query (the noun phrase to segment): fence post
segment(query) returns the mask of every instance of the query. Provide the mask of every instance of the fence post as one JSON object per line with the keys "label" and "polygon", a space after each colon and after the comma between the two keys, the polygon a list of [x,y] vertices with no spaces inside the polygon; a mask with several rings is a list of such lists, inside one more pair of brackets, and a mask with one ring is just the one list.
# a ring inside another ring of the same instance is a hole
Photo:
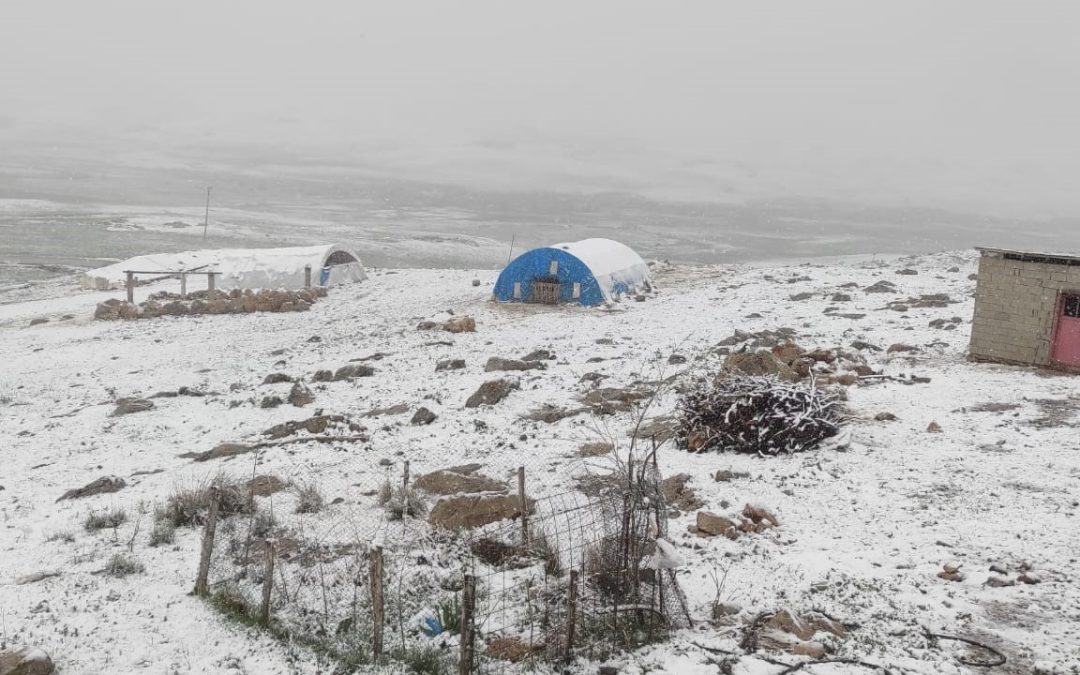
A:
{"label": "fence post", "polygon": [[207,289],[211,293],[215,290],[216,286],[215,272],[209,272],[207,275],[208,280]]}
{"label": "fence post", "polygon": [[405,460],[403,468],[403,493],[407,496],[409,487],[410,475],[410,460]]}
{"label": "fence post", "polygon": [[125,282],[127,294],[127,301],[130,305],[134,303],[134,272],[130,271],[125,272],[126,278],[126,282]]}
{"label": "fence post", "polygon": [[186,299],[187,295],[187,281],[185,273],[181,272],[180,275],[180,294],[182,298]]}
{"label": "fence post", "polygon": [[519,507],[521,514],[521,519],[522,539],[525,546],[529,546],[530,540],[528,509],[528,504],[525,486],[525,468],[521,466],[517,470],[518,487]]}
{"label": "fence post", "polygon": [[214,542],[219,511],[219,489],[216,485],[209,488],[210,496],[209,512],[205,526],[198,572],[194,590],[194,594],[198,596],[206,596],[208,589],[208,577]]}
{"label": "fence post", "polygon": [[311,277],[312,269],[310,264],[305,265],[304,272],[304,284],[305,288],[311,288]]}
{"label": "fence post", "polygon": [[474,616],[476,597],[476,577],[472,575],[465,575],[464,582],[461,619],[461,635],[459,665],[459,675],[472,675],[475,650],[474,645],[475,636],[474,625]]}
{"label": "fence post", "polygon": [[577,612],[577,600],[579,577],[579,572],[576,570],[570,570],[570,583],[568,597],[568,616],[567,637],[566,658],[568,661],[572,659],[574,646]]}
{"label": "fence post", "polygon": [[266,556],[259,621],[264,626],[268,626],[270,621],[270,606],[273,584],[275,549],[274,541],[268,538],[265,540],[266,548]]}
{"label": "fence post", "polygon": [[383,549],[381,545],[377,545],[372,549],[369,561],[369,576],[373,626],[372,647],[374,657],[376,661],[382,657],[384,629],[384,578]]}

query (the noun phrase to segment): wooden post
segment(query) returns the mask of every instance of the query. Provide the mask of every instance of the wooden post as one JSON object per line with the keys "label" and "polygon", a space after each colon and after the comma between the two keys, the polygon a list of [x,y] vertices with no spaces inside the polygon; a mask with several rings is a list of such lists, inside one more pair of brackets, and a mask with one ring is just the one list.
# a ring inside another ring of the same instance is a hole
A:
{"label": "wooden post", "polygon": [[403,491],[406,495],[409,487],[410,475],[410,461],[406,460],[403,467]]}
{"label": "wooden post", "polygon": [[266,548],[266,556],[262,594],[262,599],[259,618],[260,623],[264,626],[268,626],[270,621],[270,606],[273,584],[275,550],[274,541],[268,538],[265,540]]}
{"label": "wooden post", "polygon": [[474,625],[474,616],[476,597],[476,578],[472,575],[465,575],[464,582],[461,618],[461,634],[459,664],[459,675],[472,675],[475,650],[474,645],[475,636]]}
{"label": "wooden post", "polygon": [[372,647],[374,657],[377,662],[382,655],[385,619],[384,618],[384,577],[383,550],[382,546],[376,546],[372,549],[369,561],[369,576],[373,626]]}
{"label": "wooden post", "polygon": [[310,264],[305,265],[304,272],[304,284],[305,288],[311,288],[311,283],[312,269]]}
{"label": "wooden post", "polygon": [[567,661],[571,660],[573,656],[573,652],[575,636],[579,574],[578,570],[571,570],[570,575],[570,581],[568,597],[568,615],[566,656]]}
{"label": "wooden post", "polygon": [[126,276],[127,303],[134,304],[134,272],[130,271],[125,272]]}
{"label": "wooden post", "polygon": [[528,546],[530,542],[529,523],[528,504],[525,486],[525,468],[521,466],[517,470],[518,486],[519,507],[521,514],[521,525],[523,545]]}
{"label": "wooden post", "polygon": [[210,497],[209,512],[205,526],[198,572],[194,590],[194,594],[198,596],[206,596],[208,589],[208,577],[214,542],[219,511],[219,489],[216,485],[209,488]]}
{"label": "wooden post", "polygon": [[211,272],[207,274],[208,281],[207,284],[208,291],[211,293],[215,290],[216,286],[215,272]]}

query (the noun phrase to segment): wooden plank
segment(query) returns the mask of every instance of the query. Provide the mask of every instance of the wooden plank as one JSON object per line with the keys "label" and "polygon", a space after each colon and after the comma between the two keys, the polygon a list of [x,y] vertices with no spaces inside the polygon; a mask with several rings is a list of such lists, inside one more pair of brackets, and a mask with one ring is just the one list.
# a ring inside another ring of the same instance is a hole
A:
{"label": "wooden plank", "polygon": [[383,547],[375,546],[371,552],[369,563],[369,581],[372,609],[372,620],[373,624],[372,645],[373,655],[377,662],[382,655],[385,620],[384,579],[384,568]]}
{"label": "wooden plank", "polygon": [[204,531],[200,560],[194,592],[198,596],[206,596],[208,589],[208,577],[214,542],[219,511],[220,496],[218,487],[213,485],[210,489],[210,500],[209,511]]}

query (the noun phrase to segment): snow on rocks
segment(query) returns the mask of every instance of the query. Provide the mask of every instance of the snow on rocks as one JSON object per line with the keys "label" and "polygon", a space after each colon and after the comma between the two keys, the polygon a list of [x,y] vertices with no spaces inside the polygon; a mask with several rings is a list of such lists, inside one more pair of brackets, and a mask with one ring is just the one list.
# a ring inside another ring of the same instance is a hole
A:
{"label": "snow on rocks", "polygon": [[[373,275],[369,283],[334,289],[307,312],[189,316],[160,321],[57,321],[27,329],[31,317],[89,311],[106,296],[96,293],[0,306],[0,351],[6,358],[0,385],[0,458],[4,463],[0,501],[0,581],[63,566],[63,575],[20,586],[0,584],[9,644],[32,643],[47,649],[64,672],[124,672],[156,668],[181,673],[317,671],[316,655],[233,625],[188,593],[198,561],[200,532],[184,527],[170,546],[151,547],[138,504],[155,505],[179,484],[201,483],[223,471],[247,481],[258,458],[258,474],[298,480],[318,474],[327,490],[327,517],[350,513],[349,506],[410,460],[416,476],[467,463],[484,463],[483,474],[501,483],[526,464],[529,495],[539,498],[576,489],[575,475],[625,459],[644,405],[648,422],[674,413],[680,389],[721,368],[727,353],[797,341],[802,347],[849,345],[881,378],[863,379],[846,390],[855,430],[847,453],[819,451],[773,457],[684,453],[662,444],[656,458],[662,476],[687,475],[702,508],[671,516],[665,539],[685,561],[678,574],[692,617],[709,620],[717,597],[713,574],[724,573],[723,602],[743,608],[725,620],[742,623],[785,606],[804,620],[812,607],[857,627],[844,640],[826,633],[810,636],[835,657],[859,658],[915,674],[969,672],[952,650],[929,643],[923,625],[978,638],[1007,654],[1014,672],[1068,672],[1076,663],[1075,617],[1080,615],[1080,572],[1072,536],[1080,513],[1074,419],[1060,412],[1080,396],[1080,379],[966,360],[966,323],[950,331],[930,326],[931,320],[970,316],[974,256],[946,254],[915,259],[783,267],[683,268],[657,270],[660,295],[609,310],[499,306],[469,283],[494,280],[494,272],[423,270]],[[354,418],[401,401],[422,402],[440,415],[435,425],[410,425],[404,410],[363,419],[372,429],[308,426],[309,408],[260,408],[252,402],[285,384],[254,388],[268,372],[311,373],[377,350],[384,353],[377,378],[308,382],[328,415]],[[623,672],[717,672],[696,644],[715,644],[740,656],[734,672],[776,672],[720,632],[703,628],[675,633],[669,643],[615,658]],[[558,350],[557,367],[497,388],[501,396],[460,407],[489,377],[481,368],[494,349],[522,355],[539,344]],[[702,510],[741,524],[741,508],[731,505],[762,505],[782,523],[754,535],[699,537],[688,530]],[[567,410],[601,382],[619,385],[593,397],[602,417],[584,414],[545,423],[523,417],[546,403]],[[419,317],[445,316],[448,307],[483,324],[483,336],[412,331]],[[160,399],[152,412],[110,417],[116,392],[139,398],[185,386],[207,394]],[[136,583],[95,573],[129,542],[146,571]],[[959,303],[907,302],[908,312],[881,311],[881,295],[861,292],[889,277],[896,298],[945,294]],[[88,502],[127,509],[128,522],[99,534],[82,530]],[[128,485],[117,493],[53,503],[59,494],[105,475],[122,478]],[[961,561],[968,580],[951,583],[935,576],[949,560]],[[276,518],[287,518],[296,500],[288,489],[273,495]],[[872,347],[902,343],[919,351],[887,354]],[[667,360],[676,349],[692,366],[672,369]],[[577,449],[592,442],[612,444],[584,458]],[[435,368],[448,359],[471,364],[451,372]],[[518,508],[516,494],[500,493],[510,515]],[[999,587],[984,583],[992,574],[1018,583]],[[932,381],[904,387],[916,369]],[[974,410],[986,402],[1016,406],[1010,410]],[[935,420],[949,433],[925,434],[928,421]],[[840,302],[851,320],[823,310]],[[739,480],[713,481],[720,466]],[[280,425],[287,434],[276,439],[261,434]],[[882,410],[895,413],[894,422],[873,421]],[[986,572],[991,564],[1003,564],[1009,575]],[[204,463],[181,455],[210,451]],[[813,296],[794,304],[788,296],[806,292]],[[920,275],[896,276],[900,268],[918,269]],[[724,345],[737,329],[749,336]],[[652,447],[638,435],[638,451]]]}

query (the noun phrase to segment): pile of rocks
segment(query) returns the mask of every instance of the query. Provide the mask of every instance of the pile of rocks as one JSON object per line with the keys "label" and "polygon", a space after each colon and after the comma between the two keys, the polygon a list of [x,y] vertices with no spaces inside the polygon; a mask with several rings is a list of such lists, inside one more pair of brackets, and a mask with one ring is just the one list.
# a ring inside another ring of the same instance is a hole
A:
{"label": "pile of rocks", "polygon": [[776,343],[771,350],[739,352],[728,356],[720,373],[720,377],[743,376],[776,376],[785,381],[798,382],[813,376],[815,383],[821,386],[833,384],[848,386],[855,384],[860,377],[876,374],[859,353],[843,349],[829,348],[804,349],[790,340]]}
{"label": "pile of rocks", "polygon": [[283,312],[306,311],[320,298],[326,296],[327,290],[322,286],[294,291],[286,290],[270,290],[234,289],[230,291],[199,291],[183,296],[167,292],[154,293],[145,302],[134,305],[114,298],[98,304],[93,318],[100,320],[128,320],[159,317],[216,314],[235,314],[259,312]]}

